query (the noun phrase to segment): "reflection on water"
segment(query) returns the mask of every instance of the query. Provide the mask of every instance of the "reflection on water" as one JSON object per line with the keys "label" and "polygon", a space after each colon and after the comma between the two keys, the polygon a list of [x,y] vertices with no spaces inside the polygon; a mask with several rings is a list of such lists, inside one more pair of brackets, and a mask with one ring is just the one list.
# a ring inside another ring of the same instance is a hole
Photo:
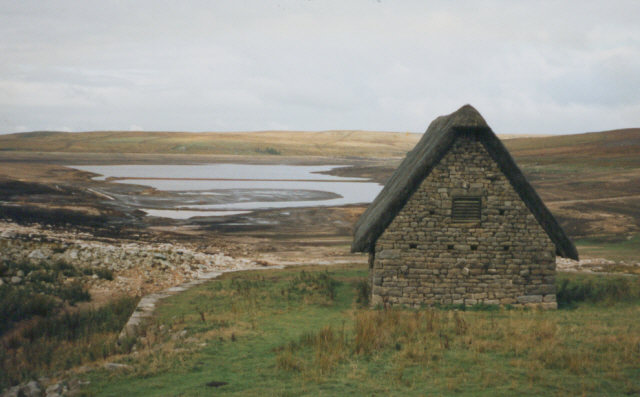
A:
{"label": "reflection on water", "polygon": [[71,166],[73,168],[103,175],[94,179],[114,178],[113,182],[149,186],[161,191],[169,193],[169,199],[156,200],[154,205],[162,208],[149,209],[148,205],[150,201],[139,198],[131,198],[126,201],[148,206],[142,207],[149,215],[183,219],[193,216],[215,216],[232,215],[228,212],[220,213],[211,211],[247,211],[259,209],[301,207],[332,206],[371,202],[383,187],[379,184],[367,181],[363,178],[349,178],[320,174],[318,172],[328,171],[339,166],[248,165],[244,164],[211,164],[207,165],[127,165],[105,166]]}

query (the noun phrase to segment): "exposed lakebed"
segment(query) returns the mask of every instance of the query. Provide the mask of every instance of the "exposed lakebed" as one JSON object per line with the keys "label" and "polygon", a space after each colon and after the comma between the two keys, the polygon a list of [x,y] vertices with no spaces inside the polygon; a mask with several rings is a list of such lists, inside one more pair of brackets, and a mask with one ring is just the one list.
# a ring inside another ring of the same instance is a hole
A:
{"label": "exposed lakebed", "polygon": [[[371,202],[383,187],[379,184],[363,178],[347,178],[325,174],[338,166],[333,165],[319,166],[227,164],[205,164],[201,165],[123,165],[69,166],[72,168],[98,174],[93,180],[103,180],[114,183],[132,185],[129,192],[106,183],[98,192],[124,205],[144,211],[149,215],[177,219],[186,219],[198,216],[226,216],[242,214],[261,209],[330,206],[337,206]],[[147,189],[135,189],[141,185],[155,189],[151,195]]]}

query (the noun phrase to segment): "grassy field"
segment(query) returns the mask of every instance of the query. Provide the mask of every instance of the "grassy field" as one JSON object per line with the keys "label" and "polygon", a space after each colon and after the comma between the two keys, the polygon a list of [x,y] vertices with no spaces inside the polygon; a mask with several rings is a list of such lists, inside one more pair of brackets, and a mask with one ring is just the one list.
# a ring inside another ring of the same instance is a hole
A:
{"label": "grassy field", "polygon": [[[213,132],[200,133],[162,132],[101,131],[78,133],[54,132],[37,132],[0,135],[0,151],[10,152],[15,151],[86,153],[208,154],[227,155],[276,155],[291,156],[304,155],[377,158],[403,157],[417,142],[422,135],[415,133],[337,130],[316,132],[302,131],[275,131],[227,133]],[[577,164],[584,166],[608,168],[613,167],[640,167],[640,160],[637,155],[640,148],[640,129],[626,129],[582,134],[518,138],[514,135],[504,135],[506,146],[518,161],[525,164],[536,164],[540,166]]]}
{"label": "grassy field", "polygon": [[116,371],[96,370],[86,375],[91,382],[84,393],[97,396],[236,395],[453,395],[626,395],[640,393],[640,281],[634,277],[604,277],[560,275],[558,282],[561,309],[547,312],[514,310],[485,307],[468,311],[439,308],[416,310],[375,310],[363,308],[359,302],[366,268],[345,266],[341,268],[312,268],[240,273],[196,288],[164,301],[134,354],[120,356],[118,361],[129,366]]}

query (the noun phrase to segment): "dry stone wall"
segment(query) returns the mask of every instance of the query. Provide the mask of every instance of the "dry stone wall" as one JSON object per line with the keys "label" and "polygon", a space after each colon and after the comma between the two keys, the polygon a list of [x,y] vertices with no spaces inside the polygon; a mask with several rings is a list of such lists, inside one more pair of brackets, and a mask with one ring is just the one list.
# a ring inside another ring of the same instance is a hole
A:
{"label": "dry stone wall", "polygon": [[[419,306],[425,304],[509,304],[515,306],[540,306],[544,308],[556,308],[555,285],[555,246],[482,145],[472,136],[461,136],[409,199],[403,208],[377,240],[375,250],[370,259],[373,304]],[[481,215],[478,221],[454,221],[451,216],[453,197],[481,197]]]}

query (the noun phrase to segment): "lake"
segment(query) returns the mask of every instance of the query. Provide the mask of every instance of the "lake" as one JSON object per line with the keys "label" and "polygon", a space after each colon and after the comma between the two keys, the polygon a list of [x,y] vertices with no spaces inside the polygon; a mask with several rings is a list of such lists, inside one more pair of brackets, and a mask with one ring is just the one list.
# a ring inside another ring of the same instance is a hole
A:
{"label": "lake", "polygon": [[149,215],[178,219],[186,219],[196,216],[226,216],[240,214],[260,209],[329,206],[338,206],[371,202],[382,189],[382,185],[360,178],[350,178],[321,174],[341,166],[335,165],[317,166],[226,164],[206,164],[202,165],[120,165],[68,166],[72,168],[98,174],[95,180],[106,180],[116,183],[148,186],[164,193],[161,197],[150,195],[123,194],[108,188],[101,192],[117,200],[144,211]]}

